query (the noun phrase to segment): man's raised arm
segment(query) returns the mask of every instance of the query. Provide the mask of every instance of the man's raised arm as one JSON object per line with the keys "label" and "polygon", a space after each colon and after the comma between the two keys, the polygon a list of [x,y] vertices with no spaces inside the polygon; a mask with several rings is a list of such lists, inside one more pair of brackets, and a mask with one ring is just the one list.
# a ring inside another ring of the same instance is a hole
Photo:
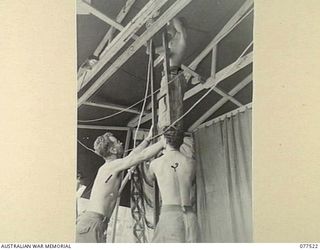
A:
{"label": "man's raised arm", "polygon": [[151,158],[157,154],[164,148],[164,144],[163,140],[161,140],[156,143],[152,145],[137,153],[133,153],[125,157],[117,162],[119,163],[115,168],[116,171],[122,171],[140,163],[146,160]]}
{"label": "man's raised arm", "polygon": [[152,137],[152,133],[153,127],[152,125],[151,128],[150,128],[148,136],[136,147],[131,151],[129,155],[135,154],[140,152],[144,149],[149,145],[150,139]]}

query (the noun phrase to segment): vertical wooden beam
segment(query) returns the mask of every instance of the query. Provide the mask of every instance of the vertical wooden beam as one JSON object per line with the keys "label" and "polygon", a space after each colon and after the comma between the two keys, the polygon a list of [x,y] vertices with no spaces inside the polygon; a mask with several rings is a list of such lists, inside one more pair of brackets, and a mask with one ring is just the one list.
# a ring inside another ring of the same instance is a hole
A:
{"label": "vertical wooden beam", "polygon": [[[133,56],[135,52],[139,50],[149,40],[169,21],[193,0],[180,0],[175,2],[153,23],[136,41],[132,43],[130,47],[118,57],[110,67],[100,76],[98,78],[78,99],[77,107],[79,107],[93,95],[119,68]],[[159,0],[155,3],[155,1],[151,0],[152,5],[153,3],[153,8],[151,12],[145,13],[147,15],[142,15],[146,18],[140,21],[146,22],[148,18],[152,17],[157,10],[164,5],[164,1],[161,1],[161,6]],[[133,27],[131,27],[135,24],[135,27],[139,25],[134,23],[134,19],[126,27],[121,33],[125,33],[125,35],[121,34],[129,39],[132,37],[133,33],[130,32]],[[120,34],[111,42],[116,43],[121,38],[117,38]],[[100,64],[104,64],[106,59],[101,62],[99,61]],[[94,75],[98,68],[91,73]],[[144,7],[150,8],[149,4]],[[88,78],[85,82],[87,83],[90,79]],[[109,56],[110,51],[106,54]],[[158,6],[155,9],[154,5]],[[122,48],[124,46],[118,45]],[[102,67],[104,65],[99,65]]]}
{"label": "vertical wooden beam", "polygon": [[[84,82],[83,81],[83,86],[86,86],[102,68],[118,53],[144,24],[169,0],[150,0],[144,7],[122,30],[112,41],[107,48],[108,52],[102,57],[100,59],[93,69],[89,72]],[[126,50],[131,55],[124,58],[126,59],[123,63],[128,60],[133,53],[133,51],[136,51],[147,42],[151,38],[146,39],[140,38],[142,39],[137,39],[136,43],[131,44],[131,47]],[[182,0],[177,3],[183,2],[181,3],[187,2],[192,0]],[[138,43],[143,43],[140,45],[136,46]],[[157,29],[157,31],[163,26],[161,26]],[[121,56],[116,60],[117,62]],[[159,22],[157,20],[155,23]],[[86,90],[89,91],[90,89]]]}
{"label": "vertical wooden beam", "polygon": [[171,124],[170,117],[170,111],[171,107],[170,106],[169,91],[169,87],[168,83],[170,79],[169,77],[169,73],[170,65],[169,65],[168,44],[167,32],[165,29],[162,34],[162,44],[164,52],[163,55],[163,74],[161,82],[161,88],[160,93],[161,97],[159,100],[159,129],[163,128],[163,127]]}

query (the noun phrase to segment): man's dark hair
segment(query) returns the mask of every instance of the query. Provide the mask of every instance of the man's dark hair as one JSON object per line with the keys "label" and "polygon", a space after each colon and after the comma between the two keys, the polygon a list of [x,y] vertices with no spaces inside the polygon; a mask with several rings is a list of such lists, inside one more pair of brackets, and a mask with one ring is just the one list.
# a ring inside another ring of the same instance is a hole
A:
{"label": "man's dark hair", "polygon": [[172,147],[175,149],[179,149],[183,142],[184,134],[183,130],[174,128],[173,127],[167,128],[169,127],[164,127],[163,129],[164,133],[165,134],[163,134],[165,138],[167,143]]}
{"label": "man's dark hair", "polygon": [[113,136],[113,134],[109,132],[105,133],[105,134],[98,137],[97,138],[94,143],[94,149],[96,153],[102,157],[106,158],[112,155],[112,154],[110,151],[114,143],[108,138],[111,136]]}

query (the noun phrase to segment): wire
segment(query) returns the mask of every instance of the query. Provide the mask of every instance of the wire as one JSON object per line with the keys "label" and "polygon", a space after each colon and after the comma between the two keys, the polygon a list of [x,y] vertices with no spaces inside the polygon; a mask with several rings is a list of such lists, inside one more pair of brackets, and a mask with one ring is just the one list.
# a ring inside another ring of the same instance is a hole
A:
{"label": "wire", "polygon": [[134,149],[136,146],[136,142],[138,131],[140,127],[141,121],[144,111],[146,102],[149,89],[150,77],[151,70],[153,70],[150,68],[154,66],[150,65],[153,63],[151,61],[152,57],[151,53],[150,53],[148,65],[147,76],[147,81],[146,86],[145,95],[142,107],[141,112],[139,116],[138,124],[135,132],[134,139]]}
{"label": "wire", "polygon": [[[89,122],[87,123],[92,122],[99,121],[113,117],[127,111],[128,110],[134,107],[139,104],[145,100],[145,98],[144,98],[142,99],[128,107],[113,114],[99,118],[84,120],[78,120],[78,122],[82,122],[84,123]],[[166,84],[169,85],[171,83],[181,75],[185,72],[183,71],[178,74],[171,80]],[[160,88],[158,88],[158,89],[148,95],[147,96],[146,98],[148,98],[160,91]]]}
{"label": "wire", "polygon": [[99,156],[101,155],[99,155],[92,149],[87,146],[77,139],[77,142],[85,148],[90,151]]}
{"label": "wire", "polygon": [[[182,119],[189,113],[193,110],[193,108],[197,105],[216,87],[217,83],[216,83],[196,102],[180,117],[176,120],[170,125],[169,125],[167,129],[161,133],[149,139],[151,140],[156,138],[160,136],[166,132],[177,123]],[[236,65],[237,67],[238,62],[247,51],[253,44],[253,42],[250,42],[250,43],[241,54],[233,64],[230,68],[228,72],[226,72],[226,74],[230,72]]]}
{"label": "wire", "polygon": [[[142,102],[144,102],[146,98],[148,98],[152,96],[154,94],[160,91],[160,88],[159,88],[150,94],[146,97],[142,99],[128,107],[113,114],[99,118],[93,119],[82,120],[78,120],[78,122],[88,123],[93,122],[104,120],[110,118],[111,118],[129,110]],[[230,31],[236,26],[252,12],[254,8],[251,8],[248,12],[235,23],[229,30]],[[182,74],[184,74],[184,71],[183,71],[178,74],[171,80],[166,84],[168,85],[171,83]],[[223,35],[218,41],[218,42],[222,40],[226,35]],[[226,34],[228,34],[227,32]]]}

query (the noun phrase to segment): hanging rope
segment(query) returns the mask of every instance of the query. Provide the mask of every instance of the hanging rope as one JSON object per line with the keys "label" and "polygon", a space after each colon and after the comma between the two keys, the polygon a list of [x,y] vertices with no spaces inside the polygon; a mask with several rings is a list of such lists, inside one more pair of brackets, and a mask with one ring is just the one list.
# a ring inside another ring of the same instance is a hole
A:
{"label": "hanging rope", "polygon": [[[129,110],[139,104],[143,102],[144,102],[145,99],[150,97],[160,91],[160,88],[158,88],[158,89],[148,95],[144,98],[140,100],[128,107],[113,114],[106,116],[98,118],[85,120],[78,120],[78,122],[88,123],[93,122],[104,120],[110,118],[111,118]],[[170,81],[166,84],[170,84],[171,83],[181,75],[185,73],[183,71],[178,74]]]}
{"label": "hanging rope", "polygon": [[[150,97],[160,91],[160,88],[159,88],[152,93],[148,95],[144,98],[140,100],[128,107],[113,114],[106,116],[100,117],[100,118],[81,120],[77,120],[80,122],[87,123],[99,121],[106,119],[111,118],[129,110],[132,108],[145,101],[145,99]],[[252,12],[254,8],[251,8],[248,12],[235,23],[229,30],[230,31],[246,18]],[[167,85],[171,84],[171,83],[183,74],[184,74],[184,71],[183,71],[178,74],[172,79],[167,83]],[[221,41],[226,35],[225,35],[221,37],[217,42]],[[225,33],[228,34],[228,33],[229,32]]]}
{"label": "hanging rope", "polygon": [[136,146],[136,142],[138,131],[140,127],[141,123],[141,121],[145,108],[147,98],[149,89],[150,79],[150,73],[152,61],[151,62],[152,58],[153,57],[149,56],[148,68],[147,73],[147,81],[146,86],[145,95],[141,111],[139,118],[137,127],[135,132],[134,139],[134,143],[133,147],[135,148]]}
{"label": "hanging rope", "polygon": [[[195,107],[196,106],[216,87],[216,84],[215,84],[195,103],[178,119],[168,126],[168,128],[164,131],[152,137],[150,140],[156,139],[157,138],[164,134],[166,132],[178,122],[182,119],[194,109]],[[253,44],[253,42],[251,42],[245,49],[237,59],[226,73],[227,74],[232,71],[234,67],[236,67],[238,63],[241,58],[248,50]],[[167,83],[169,84],[172,82],[183,73],[183,71],[180,73],[170,81]],[[78,140],[79,143],[84,147],[90,151],[95,153],[96,154],[94,151],[83,144]],[[125,180],[122,180],[127,182],[129,178],[128,174],[127,174],[124,179]],[[146,96],[143,100],[139,101],[139,103],[152,95],[152,92],[150,95]],[[124,152],[128,152],[133,150],[133,148],[129,149]],[[158,90],[154,91],[154,94],[158,92],[161,89],[156,89]],[[101,119],[106,119],[109,117],[105,117],[103,118],[98,118]],[[133,105],[128,108],[126,109],[130,109]],[[124,110],[123,110],[119,112],[124,112]],[[131,169],[127,171],[129,173]]]}
{"label": "hanging rope", "polygon": [[[168,126],[168,128],[162,132],[156,135],[149,139],[152,140],[158,138],[166,132],[182,119],[194,109],[205,97],[213,91],[217,84],[218,83],[216,83],[208,89],[208,91],[196,102],[180,117]],[[237,65],[242,57],[248,50],[253,44],[253,42],[251,42],[244,50],[241,54],[236,60],[230,68],[225,74],[227,74],[233,70]],[[131,150],[133,149],[128,149]]]}

